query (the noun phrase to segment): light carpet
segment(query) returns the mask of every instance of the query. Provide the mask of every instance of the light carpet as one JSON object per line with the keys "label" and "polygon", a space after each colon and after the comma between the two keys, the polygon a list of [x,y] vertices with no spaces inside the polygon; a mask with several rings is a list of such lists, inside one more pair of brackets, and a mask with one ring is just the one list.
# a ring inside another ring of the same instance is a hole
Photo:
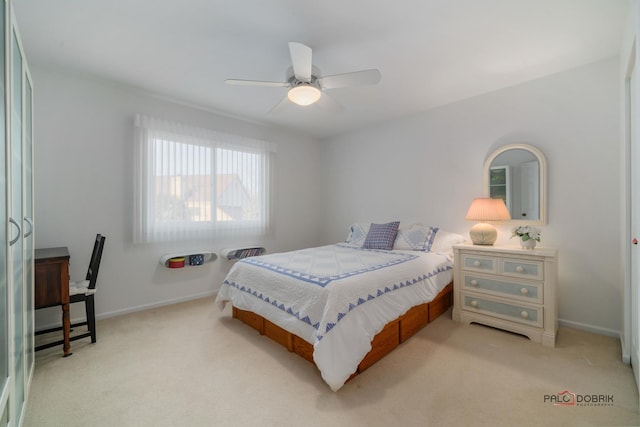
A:
{"label": "light carpet", "polygon": [[[73,355],[63,359],[61,346],[38,352],[24,426],[85,426],[434,426],[640,426],[638,393],[630,366],[622,364],[618,339],[560,327],[556,348],[546,348],[523,337],[479,325],[464,325],[451,320],[450,310],[337,392],[331,392],[314,366],[230,316],[230,306],[220,313],[211,298],[207,298],[98,321],[98,342],[92,345],[88,339],[72,342]],[[547,399],[564,391],[574,393],[582,405],[558,406]],[[611,401],[593,405],[594,395]]]}

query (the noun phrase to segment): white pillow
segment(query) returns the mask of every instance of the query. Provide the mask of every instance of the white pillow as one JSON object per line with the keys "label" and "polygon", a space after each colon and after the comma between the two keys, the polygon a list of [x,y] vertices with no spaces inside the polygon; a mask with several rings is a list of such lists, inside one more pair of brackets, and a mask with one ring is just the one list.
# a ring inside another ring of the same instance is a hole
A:
{"label": "white pillow", "polygon": [[431,250],[431,252],[435,252],[452,255],[452,247],[453,245],[462,243],[467,239],[463,236],[458,234],[445,231],[441,229],[436,233]]}

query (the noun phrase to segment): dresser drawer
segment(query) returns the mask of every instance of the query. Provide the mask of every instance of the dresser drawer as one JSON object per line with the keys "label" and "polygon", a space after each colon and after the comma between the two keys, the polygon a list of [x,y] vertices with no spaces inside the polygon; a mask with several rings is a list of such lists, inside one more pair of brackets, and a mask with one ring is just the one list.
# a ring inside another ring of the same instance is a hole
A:
{"label": "dresser drawer", "polygon": [[463,292],[463,309],[488,315],[520,323],[539,327],[543,327],[543,311],[542,307],[535,307],[503,302]]}
{"label": "dresser drawer", "polygon": [[494,258],[473,255],[465,254],[462,257],[462,267],[464,270],[480,272],[495,273],[498,271],[498,261]]}
{"label": "dresser drawer", "polygon": [[543,303],[543,288],[541,284],[535,283],[519,283],[508,281],[508,278],[499,277],[506,280],[497,280],[496,278],[465,274],[463,277],[463,288],[466,290],[511,298],[534,303]]}
{"label": "dresser drawer", "polygon": [[526,278],[536,280],[544,280],[544,264],[541,262],[528,260],[514,259],[502,259],[502,274],[513,277]]}

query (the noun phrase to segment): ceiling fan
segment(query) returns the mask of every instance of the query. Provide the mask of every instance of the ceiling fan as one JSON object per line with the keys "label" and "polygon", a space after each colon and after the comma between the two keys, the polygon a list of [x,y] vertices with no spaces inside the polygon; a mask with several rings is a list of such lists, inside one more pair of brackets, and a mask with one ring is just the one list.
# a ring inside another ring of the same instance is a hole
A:
{"label": "ceiling fan", "polygon": [[284,82],[230,79],[225,80],[226,84],[256,86],[279,87],[289,88],[287,95],[274,109],[280,106],[288,100],[298,105],[305,106],[313,104],[319,100],[325,90],[356,86],[377,84],[381,78],[381,73],[376,69],[366,70],[321,77],[313,74],[312,49],[304,44],[296,42],[288,42],[292,64],[292,75]]}

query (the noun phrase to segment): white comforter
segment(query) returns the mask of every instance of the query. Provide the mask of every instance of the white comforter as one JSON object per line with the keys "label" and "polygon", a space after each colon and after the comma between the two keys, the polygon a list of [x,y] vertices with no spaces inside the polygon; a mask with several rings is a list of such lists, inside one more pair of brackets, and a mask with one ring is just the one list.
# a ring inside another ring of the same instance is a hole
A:
{"label": "white comforter", "polygon": [[238,308],[255,312],[288,331],[304,339],[314,346],[314,360],[323,378],[334,392],[341,388],[371,348],[371,340],[385,325],[416,305],[431,301],[451,280],[452,270],[451,262],[443,255],[413,251],[396,251],[366,250],[345,244],[338,244],[290,252],[247,258],[236,263],[229,272],[216,298],[216,303],[222,310],[229,300]]}

